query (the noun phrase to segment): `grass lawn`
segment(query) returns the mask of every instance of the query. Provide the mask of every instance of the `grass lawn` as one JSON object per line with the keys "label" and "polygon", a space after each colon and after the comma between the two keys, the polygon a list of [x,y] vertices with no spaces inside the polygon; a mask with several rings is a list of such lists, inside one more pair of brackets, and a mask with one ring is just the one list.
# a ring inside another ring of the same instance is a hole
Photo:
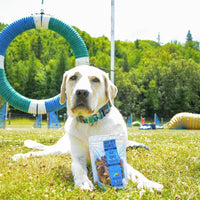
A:
{"label": "grass lawn", "polygon": [[[44,144],[54,144],[64,133],[63,127],[59,130],[55,129],[47,130],[44,125],[42,129],[32,129],[33,121],[23,120],[24,121],[17,120],[6,126],[8,128],[0,130],[0,199],[28,200],[33,199],[89,199],[150,199],[200,199],[200,131],[196,130],[153,130],[141,131],[136,127],[128,129],[130,139],[143,143],[150,147],[152,151],[148,151],[144,149],[127,149],[127,157],[128,161],[133,167],[141,172],[147,177],[164,185],[163,191],[151,193],[147,191],[142,194],[136,187],[134,183],[130,182],[125,189],[117,190],[113,188],[106,187],[106,192],[96,185],[94,191],[90,192],[80,190],[73,187],[73,177],[71,171],[71,159],[69,155],[50,156],[24,159],[15,162],[10,158],[17,153],[25,153],[31,150],[23,147],[23,141],[27,139],[36,140]],[[90,171],[89,177],[92,179],[92,175]]]}

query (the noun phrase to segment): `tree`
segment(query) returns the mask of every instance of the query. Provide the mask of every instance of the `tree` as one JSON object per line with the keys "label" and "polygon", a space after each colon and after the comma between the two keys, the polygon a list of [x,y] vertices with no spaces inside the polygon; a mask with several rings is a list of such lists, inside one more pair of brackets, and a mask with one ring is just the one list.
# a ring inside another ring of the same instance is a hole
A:
{"label": "tree", "polygon": [[41,60],[41,56],[43,52],[43,46],[41,36],[39,35],[36,40],[36,41],[33,42],[33,40],[31,44],[32,50],[33,50],[35,55],[37,59]]}
{"label": "tree", "polygon": [[30,59],[26,62],[27,74],[27,78],[24,91],[24,95],[27,97],[32,98],[37,98],[37,96],[35,94],[36,89],[37,91],[35,76],[36,78],[37,71],[40,70],[40,64],[38,60],[36,58],[34,53],[32,52],[31,56],[30,54]]}
{"label": "tree", "polygon": [[139,40],[138,39],[134,42],[135,44],[135,48],[138,49],[139,49]]}
{"label": "tree", "polygon": [[107,54],[103,52],[100,52],[100,50],[96,56],[96,59],[94,65],[98,67],[110,69],[110,56]]}
{"label": "tree", "polygon": [[0,33],[6,26],[6,25],[0,22]]}
{"label": "tree", "polygon": [[147,111],[150,110],[150,113],[148,113],[149,115],[153,112],[155,112],[159,111],[159,105],[158,90],[157,92],[158,88],[156,84],[156,81],[152,79],[152,81],[151,79],[148,86],[148,90],[146,90],[144,94],[145,96],[145,102],[147,109]]}
{"label": "tree", "polygon": [[191,41],[193,41],[191,32],[190,31],[189,29],[186,37],[186,42]]}
{"label": "tree", "polygon": [[131,114],[132,113],[137,113],[137,108],[136,103],[137,105],[137,100],[139,92],[139,90],[136,84],[134,84],[135,78],[135,71],[133,70],[132,72],[128,73],[127,72],[123,72],[122,68],[120,68],[116,67],[115,79],[116,81],[115,83],[118,89],[118,93],[117,97],[115,101],[116,106],[117,106],[123,115],[127,116]]}
{"label": "tree", "polygon": [[61,49],[58,60],[57,64],[53,70],[54,70],[53,78],[54,82],[54,87],[57,92],[60,92],[60,86],[62,82],[63,75],[65,71],[70,69],[71,68],[70,64],[68,60],[67,53],[65,49]]}

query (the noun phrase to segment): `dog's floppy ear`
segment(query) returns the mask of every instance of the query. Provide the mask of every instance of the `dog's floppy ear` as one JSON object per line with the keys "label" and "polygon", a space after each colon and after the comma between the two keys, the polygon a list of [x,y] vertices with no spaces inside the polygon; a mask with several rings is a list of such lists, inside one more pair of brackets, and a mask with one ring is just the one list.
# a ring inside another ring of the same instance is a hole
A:
{"label": "dog's floppy ear", "polygon": [[105,92],[106,96],[110,102],[111,106],[112,104],[112,100],[116,97],[118,90],[116,86],[110,81],[108,76],[106,73],[105,80]]}
{"label": "dog's floppy ear", "polygon": [[64,104],[66,100],[66,95],[65,94],[66,90],[66,86],[67,72],[65,72],[63,76],[63,78],[61,86],[61,91],[60,100],[60,104]]}

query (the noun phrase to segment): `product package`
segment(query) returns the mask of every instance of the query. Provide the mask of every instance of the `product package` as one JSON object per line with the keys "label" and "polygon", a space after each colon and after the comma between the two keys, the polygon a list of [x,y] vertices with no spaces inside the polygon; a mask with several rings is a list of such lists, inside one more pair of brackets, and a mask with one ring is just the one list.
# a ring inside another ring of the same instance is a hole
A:
{"label": "product package", "polygon": [[93,136],[89,137],[89,147],[93,176],[94,182],[101,186],[105,185],[109,185],[113,187],[120,188],[124,188],[127,183],[127,171],[126,150],[126,140],[124,135],[120,134],[121,135],[103,135]]}

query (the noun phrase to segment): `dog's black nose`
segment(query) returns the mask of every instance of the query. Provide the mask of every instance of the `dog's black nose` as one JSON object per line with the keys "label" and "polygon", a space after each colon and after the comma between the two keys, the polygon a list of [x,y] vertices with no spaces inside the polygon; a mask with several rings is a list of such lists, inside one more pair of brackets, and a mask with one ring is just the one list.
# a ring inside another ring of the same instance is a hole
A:
{"label": "dog's black nose", "polygon": [[86,90],[78,90],[77,89],[76,94],[77,97],[86,98],[89,96],[89,92]]}

